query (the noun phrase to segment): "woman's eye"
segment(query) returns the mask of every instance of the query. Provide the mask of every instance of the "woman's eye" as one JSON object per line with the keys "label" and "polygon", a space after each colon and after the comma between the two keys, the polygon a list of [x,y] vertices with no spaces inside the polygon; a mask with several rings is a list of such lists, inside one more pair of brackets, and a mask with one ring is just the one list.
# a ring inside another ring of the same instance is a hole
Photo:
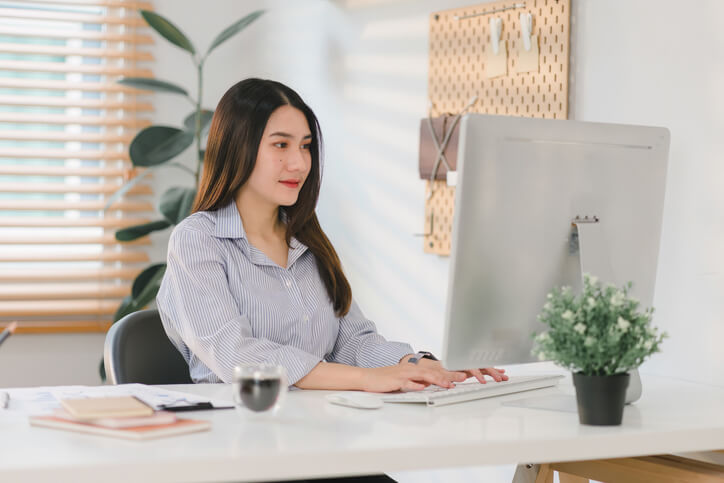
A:
{"label": "woman's eye", "polygon": [[285,148],[287,147],[287,143],[285,142],[277,142],[279,143],[275,143],[274,146],[280,148]]}
{"label": "woman's eye", "polygon": [[302,149],[309,150],[311,149],[311,143],[307,143],[307,144],[302,145]]}

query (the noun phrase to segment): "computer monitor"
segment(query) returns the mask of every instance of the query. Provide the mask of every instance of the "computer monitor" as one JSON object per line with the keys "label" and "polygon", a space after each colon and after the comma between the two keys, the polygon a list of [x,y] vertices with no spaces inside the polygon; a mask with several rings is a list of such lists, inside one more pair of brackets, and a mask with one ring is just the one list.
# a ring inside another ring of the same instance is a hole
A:
{"label": "computer monitor", "polygon": [[[532,333],[545,329],[536,319],[552,287],[567,285],[580,292],[583,270],[619,286],[632,280],[632,292],[645,308],[652,305],[660,240],[669,140],[669,131],[663,128],[472,114],[461,120],[456,195],[442,360],[449,370],[531,362]],[[584,221],[574,226],[576,216]]]}

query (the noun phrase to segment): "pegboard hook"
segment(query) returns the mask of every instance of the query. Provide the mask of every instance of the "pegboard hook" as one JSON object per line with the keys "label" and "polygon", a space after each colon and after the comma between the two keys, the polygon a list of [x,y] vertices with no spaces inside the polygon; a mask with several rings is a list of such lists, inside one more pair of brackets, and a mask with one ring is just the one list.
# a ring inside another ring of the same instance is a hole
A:
{"label": "pegboard hook", "polygon": [[530,51],[532,47],[531,39],[532,29],[532,13],[521,13],[520,16],[521,33],[525,51]]}
{"label": "pegboard hook", "polygon": [[502,19],[498,17],[491,17],[489,21],[490,27],[490,38],[493,54],[497,56],[499,52],[499,46],[502,28]]}

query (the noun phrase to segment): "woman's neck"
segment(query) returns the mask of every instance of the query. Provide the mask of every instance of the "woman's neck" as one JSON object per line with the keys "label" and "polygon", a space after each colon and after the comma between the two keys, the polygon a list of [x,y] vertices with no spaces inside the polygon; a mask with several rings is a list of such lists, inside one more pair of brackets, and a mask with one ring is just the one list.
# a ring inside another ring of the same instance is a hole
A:
{"label": "woman's neck", "polygon": [[265,239],[277,238],[284,235],[285,231],[284,225],[279,218],[279,207],[265,203],[261,203],[249,196],[245,196],[243,192],[236,197],[235,202],[239,213],[247,236],[258,237]]}

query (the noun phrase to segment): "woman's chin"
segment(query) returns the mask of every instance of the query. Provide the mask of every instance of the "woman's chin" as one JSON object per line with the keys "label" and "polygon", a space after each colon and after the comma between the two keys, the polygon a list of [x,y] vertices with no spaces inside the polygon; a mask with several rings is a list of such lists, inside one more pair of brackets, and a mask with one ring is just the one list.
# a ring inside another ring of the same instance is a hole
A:
{"label": "woman's chin", "polygon": [[298,197],[294,197],[293,199],[291,198],[287,198],[283,200],[280,200],[279,205],[282,206],[289,207],[287,206],[292,206],[296,204],[298,200]]}

